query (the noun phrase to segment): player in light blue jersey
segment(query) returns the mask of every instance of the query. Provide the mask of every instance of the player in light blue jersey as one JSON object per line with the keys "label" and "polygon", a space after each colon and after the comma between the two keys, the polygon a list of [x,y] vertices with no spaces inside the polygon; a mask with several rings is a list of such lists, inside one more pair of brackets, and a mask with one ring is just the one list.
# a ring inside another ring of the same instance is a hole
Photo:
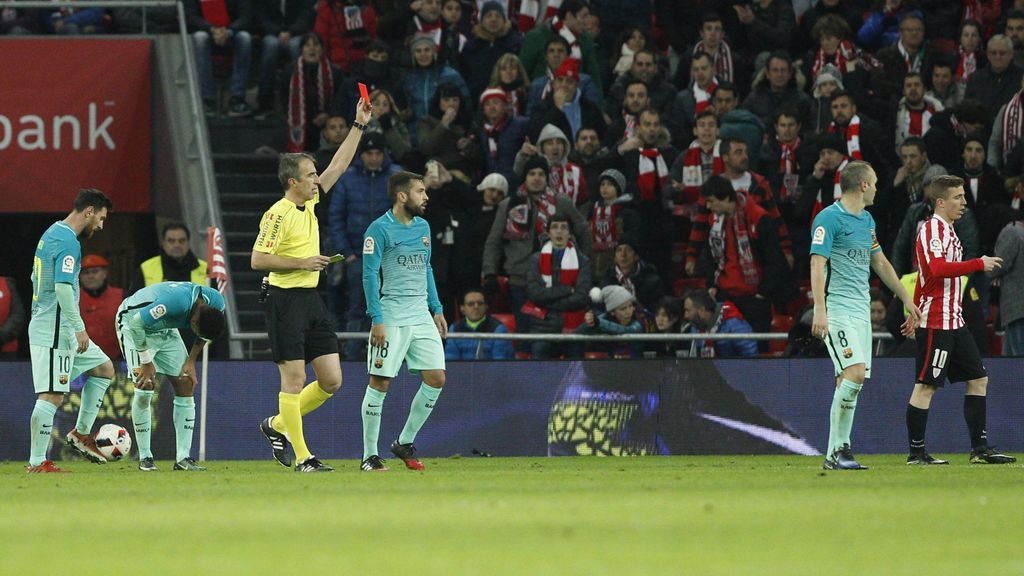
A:
{"label": "player in light blue jersey", "polygon": [[922,317],[880,247],[876,236],[874,218],[864,209],[873,203],[876,192],[877,176],[869,163],[854,160],[847,165],[840,175],[841,198],[820,212],[814,219],[812,226],[810,274],[814,303],[812,334],[824,340],[835,367],[835,390],[830,413],[830,431],[824,468],[842,470],[867,469],[857,462],[852,453],[850,437],[858,395],[871,369],[872,328],[870,318],[870,270],[874,271],[911,313],[902,327],[903,335],[911,335]]}
{"label": "player in light blue jersey", "polygon": [[64,472],[47,458],[54,416],[69,390],[70,382],[85,372],[87,376],[82,392],[80,409],[76,425],[66,436],[67,443],[77,452],[95,463],[106,463],[105,459],[96,446],[91,430],[114,372],[112,363],[103,351],[90,340],[79,311],[79,275],[81,264],[81,247],[78,236],[90,237],[103,227],[112,203],[106,195],[96,189],[81,189],[74,201],[73,210],[66,218],[51,225],[38,242],[33,261],[32,281],[33,287],[31,316],[29,333],[33,380],[37,399],[30,419],[31,437],[28,473]]}
{"label": "player in light blue jersey", "polygon": [[369,315],[372,323],[367,358],[369,381],[362,405],[364,452],[361,469],[365,471],[382,471],[388,469],[378,454],[378,437],[384,399],[391,381],[406,360],[410,373],[421,375],[423,381],[413,400],[407,421],[399,437],[391,444],[391,451],[412,470],[422,470],[425,466],[415,457],[414,439],[432,411],[445,383],[445,360],[442,339],[448,334],[431,267],[431,232],[428,224],[422,217],[429,201],[422,175],[400,172],[389,177],[388,192],[394,207],[371,224],[364,235],[363,252],[363,286]]}
{"label": "player in light blue jersey", "polygon": [[[115,317],[117,338],[129,369],[134,376],[136,389],[132,400],[132,417],[139,454],[139,470],[156,471],[151,448],[151,405],[158,374],[169,377],[175,389],[172,417],[176,436],[176,453],[174,470],[197,471],[206,470],[190,458],[195,418],[194,390],[196,383],[195,362],[207,342],[219,336],[223,329],[225,303],[220,293],[212,288],[189,282],[163,282],[143,288],[122,302]],[[188,355],[178,329],[191,328],[197,339]]]}

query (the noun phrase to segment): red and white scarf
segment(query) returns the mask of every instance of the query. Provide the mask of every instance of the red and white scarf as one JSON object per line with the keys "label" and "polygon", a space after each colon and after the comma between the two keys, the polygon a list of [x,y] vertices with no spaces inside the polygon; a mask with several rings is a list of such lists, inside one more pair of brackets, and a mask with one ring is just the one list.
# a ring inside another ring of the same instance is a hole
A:
{"label": "red and white scarf", "polygon": [[926,99],[924,102],[925,106],[922,110],[913,110],[908,107],[904,99],[901,99],[899,106],[899,114],[897,120],[896,142],[897,148],[905,140],[909,137],[922,137],[927,133],[930,128],[930,121],[936,111],[935,107]]}
{"label": "red and white scarf", "polygon": [[[844,156],[843,162],[836,168],[834,175],[833,196],[833,202],[837,201],[841,198],[842,194],[840,181],[841,173],[850,160]],[[823,200],[820,187],[817,193],[815,203],[811,211],[810,222],[813,223],[814,219],[824,208]]]}
{"label": "red and white scarf", "polygon": [[434,42],[435,50],[440,52],[442,46],[443,34],[443,18],[438,17],[438,20],[432,23],[423,21],[418,15],[414,15],[413,20],[417,29],[416,36],[430,37]]}
{"label": "red and white scarf", "polygon": [[214,27],[228,27],[231,21],[225,0],[200,0],[200,6],[203,19]]}
{"label": "red and white scarf", "polygon": [[983,16],[981,2],[980,0],[962,0],[963,10],[961,21],[961,23],[969,20],[973,20],[979,23],[983,21]]}
{"label": "red and white scarf", "polygon": [[570,47],[569,57],[582,61],[582,55],[579,40],[573,32],[556,16],[551,19],[551,28],[569,43]]}
{"label": "red and white scarf", "polygon": [[549,187],[557,193],[562,193],[569,197],[575,205],[579,205],[587,200],[588,196],[585,186],[584,175],[582,169],[574,163],[567,161],[560,165],[551,166],[549,176]]}
{"label": "red and white scarf", "polygon": [[723,40],[720,44],[717,51],[712,52],[705,49],[703,41],[698,42],[694,48],[692,54],[695,55],[701,52],[706,52],[710,54],[714,60],[716,72],[716,78],[722,81],[734,82],[733,73],[733,60],[731,50],[728,44]]}
{"label": "red and white scarf", "polygon": [[844,136],[847,146],[848,156],[856,160],[863,160],[863,156],[861,150],[859,137],[860,129],[860,120],[859,115],[854,115],[846,127],[840,127],[836,125],[834,121],[829,124],[828,133],[839,133]]}
{"label": "red and white scarf", "polygon": [[504,129],[509,120],[509,115],[506,113],[497,123],[493,124],[485,122],[483,126],[483,131],[487,139],[488,150],[492,159],[497,158],[498,150],[498,145],[497,138]]}
{"label": "red and white scarf", "polygon": [[536,26],[537,23],[545,21],[556,16],[557,12],[561,5],[562,0],[548,0],[546,8],[542,17],[540,17],[540,0],[522,0],[517,21],[519,31],[524,34]]}
{"label": "red and white scarf", "polygon": [[694,116],[695,118],[709,106],[711,102],[711,96],[717,88],[717,78],[713,78],[707,90],[701,89],[696,82],[693,83],[692,90],[696,105]]}
{"label": "red and white scarf", "polygon": [[826,55],[823,48],[819,48],[816,54],[814,63],[812,69],[811,80],[812,84],[823,67],[828,64],[832,64],[839,70],[840,74],[846,74],[846,64],[857,57],[855,49],[851,42],[843,39],[839,44],[837,49],[833,55]]}
{"label": "red and white scarf", "polygon": [[657,148],[639,148],[639,155],[637,187],[640,193],[639,200],[645,202],[659,200],[658,196],[668,183],[669,173],[666,162]]}
{"label": "red and white scarf", "polygon": [[978,59],[976,52],[966,52],[962,47],[958,47],[958,62],[955,74],[956,81],[961,85],[965,85],[969,79],[977,70]]}
{"label": "red and white scarf", "polygon": [[[685,153],[683,160],[682,183],[684,187],[680,201],[685,204],[696,202],[700,196],[700,188],[705,181],[703,163],[704,152],[697,141],[693,141]],[[723,174],[725,165],[720,156],[720,140],[716,140],[711,151],[711,168],[709,176]]]}
{"label": "red and white scarf", "polygon": [[[560,271],[559,284],[563,286],[575,287],[579,274],[579,256],[573,244],[569,242],[563,251],[560,263]],[[542,247],[538,264],[542,280],[547,288],[551,288],[553,284],[553,255],[554,249],[551,242],[547,241]],[[576,311],[562,311],[563,332],[569,333],[583,323],[585,311],[580,310]],[[523,306],[523,312],[533,315],[542,319],[547,316],[547,309],[529,301]]]}
{"label": "red and white scarf", "polygon": [[795,152],[801,143],[800,137],[789,143],[784,143],[779,140],[780,150],[780,161],[778,170],[781,177],[780,196],[780,200],[785,200],[796,193],[796,184],[799,175]]}
{"label": "red and white scarf", "polygon": [[[530,213],[531,209],[528,193],[523,183],[518,190],[514,205],[510,202],[503,238],[511,240],[524,240],[531,237],[529,226]],[[540,239],[547,239],[547,222],[555,213],[557,209],[557,199],[550,189],[546,189],[537,199],[533,233]]]}
{"label": "red and white scarf", "polygon": [[1011,152],[1015,149],[1022,134],[1022,124],[1024,124],[1024,115],[1022,115],[1022,94],[1024,94],[1024,89],[1015,94],[1005,106],[1002,122],[1002,159],[1005,164]]}
{"label": "red and white scarf", "polygon": [[[306,89],[306,66],[301,56],[296,63],[290,82],[288,113],[289,137],[287,150],[293,153],[305,151],[307,138],[306,129],[307,106]],[[322,111],[326,111],[333,93],[333,79],[329,61],[325,58],[321,58],[316,68],[316,81],[318,109]]]}
{"label": "red and white scarf", "polygon": [[900,39],[897,43],[897,48],[904,61],[905,68],[905,72],[920,72],[923,59],[924,52],[923,48],[919,49],[914,55],[910,54]]}
{"label": "red and white scarf", "polygon": [[715,273],[715,283],[717,284],[718,278],[725,269],[726,264],[728,237],[730,230],[725,227],[730,224],[732,234],[736,244],[736,251],[739,265],[742,271],[745,283],[751,286],[758,286],[760,282],[760,276],[754,256],[750,239],[751,233],[748,228],[747,215],[747,195],[738,192],[735,210],[732,214],[717,214],[713,212],[710,215],[709,244],[712,256],[717,263],[717,269]]}
{"label": "red and white scarf", "polygon": [[592,248],[594,252],[607,252],[615,249],[618,234],[616,222],[620,206],[616,201],[608,205],[599,204],[595,205],[591,222],[592,244]]}
{"label": "red and white scarf", "polygon": [[622,114],[624,123],[623,139],[627,139],[636,135],[637,120],[636,116],[624,110]]}

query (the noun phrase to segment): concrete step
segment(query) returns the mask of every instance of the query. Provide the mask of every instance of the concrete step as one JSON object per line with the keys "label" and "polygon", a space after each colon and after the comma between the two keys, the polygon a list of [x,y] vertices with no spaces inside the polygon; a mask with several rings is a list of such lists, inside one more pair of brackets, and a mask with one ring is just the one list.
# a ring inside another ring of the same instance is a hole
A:
{"label": "concrete step", "polygon": [[215,153],[250,153],[264,145],[279,151],[285,150],[287,137],[287,125],[283,118],[260,120],[253,118],[208,118],[207,123],[210,139],[211,150]]}
{"label": "concrete step", "polygon": [[261,174],[272,175],[276,178],[279,158],[275,155],[260,155],[248,153],[213,153],[214,169],[217,174]]}

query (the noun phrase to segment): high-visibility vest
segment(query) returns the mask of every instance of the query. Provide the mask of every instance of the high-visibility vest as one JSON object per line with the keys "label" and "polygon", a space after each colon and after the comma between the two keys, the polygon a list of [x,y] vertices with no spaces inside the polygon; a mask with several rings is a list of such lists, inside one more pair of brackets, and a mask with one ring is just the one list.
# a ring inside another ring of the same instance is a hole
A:
{"label": "high-visibility vest", "polygon": [[[161,256],[158,255],[145,261],[140,265],[145,285],[150,286],[167,280],[164,276]],[[207,262],[198,258],[198,266],[190,271],[190,281],[197,284],[203,285],[207,285]]]}

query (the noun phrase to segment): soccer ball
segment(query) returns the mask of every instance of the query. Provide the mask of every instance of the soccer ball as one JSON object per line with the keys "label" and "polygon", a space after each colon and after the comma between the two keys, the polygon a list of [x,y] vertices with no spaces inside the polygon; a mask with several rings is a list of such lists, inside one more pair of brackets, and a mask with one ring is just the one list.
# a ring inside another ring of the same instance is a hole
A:
{"label": "soccer ball", "polygon": [[115,424],[109,423],[101,426],[95,437],[96,444],[98,449],[108,461],[114,461],[119,460],[130,452],[132,447],[132,441],[131,437],[126,429]]}

